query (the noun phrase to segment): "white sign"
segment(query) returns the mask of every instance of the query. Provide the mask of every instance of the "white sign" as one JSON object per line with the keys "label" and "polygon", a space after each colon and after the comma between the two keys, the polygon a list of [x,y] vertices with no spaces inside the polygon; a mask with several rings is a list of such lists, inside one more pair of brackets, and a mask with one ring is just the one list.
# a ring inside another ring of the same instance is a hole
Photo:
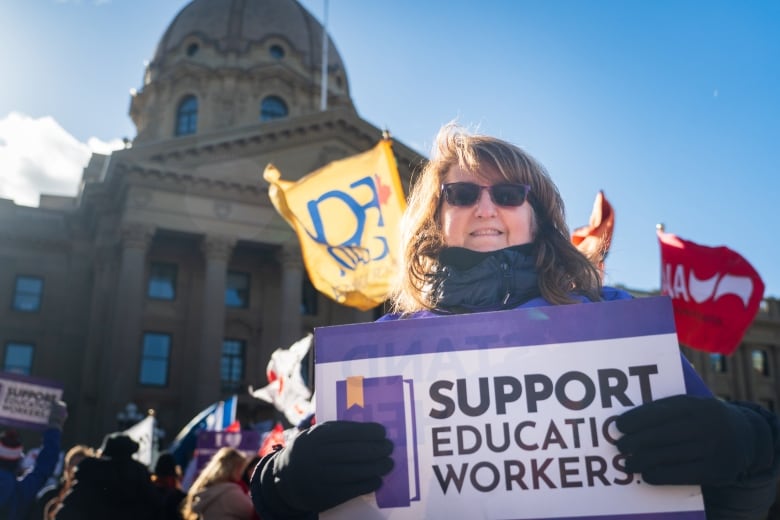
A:
{"label": "white sign", "polygon": [[644,402],[685,392],[681,361],[669,298],[656,298],[618,302],[550,307],[323,328],[315,331],[318,422],[339,419],[383,422],[395,447],[392,456],[396,465],[377,492],[348,502],[323,514],[321,518],[356,519],[483,518],[495,519],[600,518],[704,520],[702,497],[698,486],[651,486],[625,470],[623,459],[613,444],[620,435],[613,422],[620,413]]}
{"label": "white sign", "polygon": [[18,428],[42,429],[47,426],[52,403],[61,399],[63,391],[60,383],[33,377],[4,372],[0,372],[0,424]]}

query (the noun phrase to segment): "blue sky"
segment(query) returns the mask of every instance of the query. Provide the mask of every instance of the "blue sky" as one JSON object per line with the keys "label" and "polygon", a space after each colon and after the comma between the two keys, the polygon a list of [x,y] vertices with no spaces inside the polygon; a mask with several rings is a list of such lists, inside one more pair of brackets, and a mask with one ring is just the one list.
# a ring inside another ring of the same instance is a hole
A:
{"label": "blue sky", "polygon": [[[597,190],[603,189],[616,210],[616,232],[607,265],[607,282],[642,289],[660,287],[660,260],[654,225],[663,221],[668,231],[706,246],[726,245],[744,255],[761,274],[767,287],[765,296],[780,296],[780,242],[775,238],[780,190],[778,155],[780,143],[780,1],[608,0],[418,1],[329,0],[328,28],[347,69],[352,98],[360,115],[380,127],[387,127],[395,137],[426,155],[439,125],[453,119],[520,145],[546,165],[565,198],[571,228],[587,223]],[[0,3],[0,171],[0,196],[29,204],[31,189],[75,194],[80,167],[66,166],[136,133],[127,114],[130,88],[140,88],[144,67],[167,26],[186,0],[5,0]],[[9,162],[10,152],[29,132],[40,139]],[[317,18],[322,20],[324,0],[301,1]],[[27,199],[14,193],[26,188]]]}

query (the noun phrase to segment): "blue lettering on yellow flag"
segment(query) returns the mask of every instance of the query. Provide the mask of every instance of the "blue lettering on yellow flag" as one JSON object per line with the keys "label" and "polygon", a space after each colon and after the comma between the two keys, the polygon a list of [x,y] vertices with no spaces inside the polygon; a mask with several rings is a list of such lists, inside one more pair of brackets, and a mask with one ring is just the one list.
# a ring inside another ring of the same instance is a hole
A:
{"label": "blue lettering on yellow flag", "polygon": [[[378,198],[377,189],[372,177],[365,177],[353,183],[349,187],[353,189],[363,186],[369,187],[373,196],[367,204],[361,204],[346,192],[338,190],[331,190],[314,200],[309,201],[307,206],[314,228],[314,233],[306,231],[309,236],[315,241],[326,246],[335,261],[342,265],[345,269],[354,270],[358,263],[364,263],[381,260],[388,255],[388,242],[385,236],[369,237],[379,241],[381,245],[379,253],[373,251],[370,244],[366,243],[364,232],[368,209],[374,208],[378,213],[377,227],[384,227],[381,207]],[[335,198],[343,202],[354,215],[357,221],[357,225],[353,234],[344,241],[336,245],[331,245],[327,239],[322,214],[319,209],[321,202],[331,198]]]}
{"label": "blue lettering on yellow flag", "polygon": [[271,164],[266,167],[264,178],[270,183],[269,196],[277,211],[293,228],[297,234],[309,278],[317,289],[340,303],[364,310],[374,307],[385,300],[390,289],[390,281],[397,269],[398,241],[398,225],[405,206],[405,200],[389,140],[382,140],[370,151],[333,162],[295,182],[281,180],[281,173]]}

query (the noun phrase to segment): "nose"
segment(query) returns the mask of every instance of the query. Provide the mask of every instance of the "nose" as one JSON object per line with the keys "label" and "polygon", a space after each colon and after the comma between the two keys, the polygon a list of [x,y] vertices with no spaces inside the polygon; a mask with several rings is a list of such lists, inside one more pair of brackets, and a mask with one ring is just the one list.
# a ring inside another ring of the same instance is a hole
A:
{"label": "nose", "polygon": [[496,206],[493,201],[487,188],[483,186],[480,193],[476,206],[475,213],[476,217],[488,218],[496,215]]}

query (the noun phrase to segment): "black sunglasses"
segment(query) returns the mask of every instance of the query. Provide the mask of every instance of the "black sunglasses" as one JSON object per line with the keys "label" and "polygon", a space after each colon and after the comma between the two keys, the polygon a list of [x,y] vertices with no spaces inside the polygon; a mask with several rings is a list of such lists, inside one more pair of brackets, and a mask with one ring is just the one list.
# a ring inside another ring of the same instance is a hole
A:
{"label": "black sunglasses", "polygon": [[531,187],[525,184],[504,183],[487,186],[469,182],[456,182],[450,183],[442,184],[441,188],[442,196],[447,203],[453,206],[464,207],[469,207],[476,204],[483,189],[487,189],[493,203],[498,206],[509,207],[519,207],[524,203],[530,191]]}

